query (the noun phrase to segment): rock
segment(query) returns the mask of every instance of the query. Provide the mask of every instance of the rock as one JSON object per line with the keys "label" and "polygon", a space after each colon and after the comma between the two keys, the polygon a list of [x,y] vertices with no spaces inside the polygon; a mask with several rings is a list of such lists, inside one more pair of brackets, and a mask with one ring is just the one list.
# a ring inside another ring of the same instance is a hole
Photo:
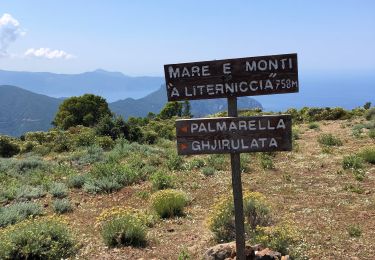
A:
{"label": "rock", "polygon": [[43,204],[44,208],[47,208],[49,204],[46,202]]}
{"label": "rock", "polygon": [[256,251],[255,254],[255,259],[267,260],[280,260],[281,258],[281,254],[278,252],[273,251],[268,248],[266,248],[260,251]]}
{"label": "rock", "polygon": [[167,231],[169,232],[173,232],[176,231],[172,228],[168,228]]}
{"label": "rock", "polygon": [[[236,247],[235,242],[229,242],[231,243],[220,244],[215,246],[208,249],[204,255],[203,259],[208,260],[229,260],[236,259]],[[249,245],[245,245],[245,250],[246,260],[251,260],[255,259],[254,256],[255,256],[253,247]],[[260,245],[256,245],[259,246],[256,248],[260,247]]]}
{"label": "rock", "polygon": [[281,260],[289,260],[290,259],[289,255],[285,255],[287,256],[283,256],[282,255]]}

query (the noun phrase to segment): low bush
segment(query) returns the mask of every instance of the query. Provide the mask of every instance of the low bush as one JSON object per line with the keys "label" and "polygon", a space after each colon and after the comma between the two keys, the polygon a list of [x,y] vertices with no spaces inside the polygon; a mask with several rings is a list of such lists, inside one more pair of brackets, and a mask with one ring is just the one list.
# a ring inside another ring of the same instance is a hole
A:
{"label": "low bush", "polygon": [[38,259],[54,260],[57,259],[65,259],[74,256],[77,251],[77,245],[68,227],[60,220],[56,218],[41,218],[37,219],[24,221],[10,228],[6,228],[3,232],[0,233],[0,259],[9,260]]}
{"label": "low bush", "polygon": [[155,144],[158,138],[158,134],[156,132],[152,131],[145,131],[143,134],[142,142],[148,144]]}
{"label": "low bush", "polygon": [[26,173],[30,171],[39,170],[46,170],[50,167],[49,163],[43,161],[43,160],[44,159],[31,157],[31,158],[24,159],[22,160],[18,160],[15,162],[14,169],[17,173],[22,174]]}
{"label": "low bush", "polygon": [[[233,196],[225,196],[214,205],[208,221],[209,228],[214,233],[215,239],[219,242],[227,242],[235,239],[234,209]],[[243,198],[245,222],[245,228],[248,234],[255,232],[256,226],[266,226],[270,224],[271,220],[271,208],[263,195],[257,192],[245,193]]]}
{"label": "low bush", "polygon": [[308,124],[308,128],[311,129],[319,129],[319,124],[316,122],[311,122]]}
{"label": "low bush", "polygon": [[13,156],[19,153],[20,151],[20,147],[14,142],[9,138],[2,136],[0,136],[0,157],[3,157],[8,158]]}
{"label": "low bush", "polygon": [[355,225],[350,225],[347,229],[347,231],[350,237],[360,237],[362,235],[362,231],[360,227],[361,226]]}
{"label": "low bush", "polygon": [[368,109],[365,115],[365,117],[368,121],[369,120],[375,119],[375,107],[371,107],[373,108]]}
{"label": "low bush", "polygon": [[69,200],[67,199],[58,199],[54,201],[53,201],[52,205],[53,209],[54,212],[58,214],[62,214],[70,212],[74,211],[73,210],[73,208]]}
{"label": "low bush", "polygon": [[100,147],[96,145],[92,145],[87,148],[87,153],[81,157],[80,157],[78,162],[83,165],[90,164],[97,162],[102,161],[104,157],[103,156],[103,149]]}
{"label": "low bush", "polygon": [[370,129],[368,134],[370,138],[375,139],[375,129]]}
{"label": "low bush", "polygon": [[289,223],[279,223],[278,225],[272,226],[267,227],[261,226],[256,227],[256,230],[251,240],[255,244],[260,244],[271,249],[281,253],[283,255],[288,255],[292,253],[291,250],[293,250],[293,245],[297,244],[299,235],[297,231],[293,225]]}
{"label": "low bush", "polygon": [[99,137],[95,137],[95,140],[96,144],[104,150],[110,150],[114,147],[115,143],[111,137],[107,136],[97,136]]}
{"label": "low bush", "polygon": [[213,155],[209,155],[209,157],[207,159],[207,165],[212,167],[219,171],[227,169],[226,168],[226,163],[225,156],[220,154],[217,154]]}
{"label": "low bush", "polygon": [[321,145],[330,146],[341,146],[343,145],[342,141],[338,138],[334,136],[331,134],[322,134],[318,137],[318,141]]}
{"label": "low bush", "polygon": [[85,178],[86,179],[84,175],[73,175],[69,177],[68,182],[68,187],[73,188],[82,188],[85,182]]}
{"label": "low bush", "polygon": [[272,156],[266,153],[261,153],[260,156],[260,163],[262,168],[265,169],[274,169],[273,158]]}
{"label": "low bush", "polygon": [[174,153],[170,153],[167,160],[167,166],[169,170],[182,170],[183,168],[183,161],[182,157]]}
{"label": "low bush", "polygon": [[63,198],[68,196],[69,190],[65,184],[63,183],[53,183],[50,188],[49,191],[50,194],[55,198]]}
{"label": "low bush", "polygon": [[202,159],[198,158],[194,158],[194,159],[187,163],[187,169],[191,170],[193,169],[197,169],[201,168],[205,166],[205,161]]}
{"label": "low bush", "polygon": [[135,217],[129,214],[111,219],[103,224],[101,234],[105,244],[110,247],[129,246],[144,246],[146,243],[146,229],[142,222]]}
{"label": "low bush", "polygon": [[31,216],[35,217],[43,214],[42,209],[42,207],[38,204],[31,202],[21,202],[9,206],[0,208],[0,227],[6,227],[6,226],[14,224],[23,220]]}
{"label": "low bush", "polygon": [[170,189],[165,189],[167,190],[162,190],[155,193],[151,196],[151,203],[152,207],[161,218],[166,218],[183,215],[183,210],[186,205],[188,201],[187,196],[184,192],[176,190]]}
{"label": "low bush", "polygon": [[127,165],[123,165],[116,163],[99,163],[94,165],[94,166],[86,176],[85,183],[83,187],[86,192],[93,193],[110,193],[114,191],[118,190],[124,186],[130,185],[134,183],[144,179],[145,172],[142,170],[143,164],[141,166],[139,160],[134,164]]}
{"label": "low bush", "polygon": [[350,155],[348,156],[344,156],[342,164],[343,169],[359,169],[363,168],[363,159],[360,157],[356,155]]}
{"label": "low bush", "polygon": [[362,150],[359,154],[363,159],[364,160],[369,163],[374,164],[375,164],[375,146],[373,147],[369,147]]}
{"label": "low bush", "polygon": [[173,188],[174,186],[174,179],[172,175],[168,174],[163,171],[157,171],[153,174],[150,177],[152,185],[155,190],[160,190],[164,189]]}
{"label": "low bush", "polygon": [[111,193],[116,191],[122,188],[123,187],[115,178],[107,177],[102,177],[99,179],[90,179],[86,180],[85,185],[84,183],[83,189],[85,192],[94,194],[101,193]]}
{"label": "low bush", "polygon": [[202,170],[202,174],[206,176],[210,176],[214,175],[216,170],[215,169],[215,168],[207,166],[205,167],[203,167]]}
{"label": "low bush", "polygon": [[46,195],[46,193],[43,187],[42,186],[32,187],[34,186],[24,185],[26,186],[22,186],[17,190],[17,194],[16,196],[18,200],[24,200],[22,199],[28,200],[40,198]]}

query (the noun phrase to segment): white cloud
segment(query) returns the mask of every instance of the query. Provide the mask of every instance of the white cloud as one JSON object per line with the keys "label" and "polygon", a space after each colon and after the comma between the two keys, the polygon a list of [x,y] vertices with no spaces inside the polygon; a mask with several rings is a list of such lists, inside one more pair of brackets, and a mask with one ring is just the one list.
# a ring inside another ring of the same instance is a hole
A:
{"label": "white cloud", "polygon": [[62,50],[52,50],[48,48],[40,48],[38,49],[30,48],[23,54],[27,57],[45,58],[50,59],[70,59],[74,58],[74,56]]}
{"label": "white cloud", "polygon": [[25,33],[21,28],[19,22],[9,14],[5,12],[0,18],[0,57],[4,57],[8,56],[8,54],[7,50],[10,44],[15,41],[20,36],[24,35]]}

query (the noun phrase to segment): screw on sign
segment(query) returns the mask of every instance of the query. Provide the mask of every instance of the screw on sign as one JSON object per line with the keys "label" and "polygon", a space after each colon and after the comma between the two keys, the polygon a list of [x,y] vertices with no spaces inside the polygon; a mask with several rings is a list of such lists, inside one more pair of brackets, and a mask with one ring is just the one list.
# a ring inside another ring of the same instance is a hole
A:
{"label": "screw on sign", "polygon": [[237,97],[275,94],[294,93],[299,91],[297,59],[297,54],[284,54],[278,55],[254,57],[164,65],[168,101],[174,101],[219,98],[228,98],[228,117],[192,119],[176,120],[177,152],[181,155],[223,153],[229,153],[231,157],[232,183],[235,211],[235,220],[237,259],[245,260],[245,242],[242,188],[240,166],[240,153],[245,152],[292,151],[291,127],[292,123],[290,115],[238,117],[237,104]]}

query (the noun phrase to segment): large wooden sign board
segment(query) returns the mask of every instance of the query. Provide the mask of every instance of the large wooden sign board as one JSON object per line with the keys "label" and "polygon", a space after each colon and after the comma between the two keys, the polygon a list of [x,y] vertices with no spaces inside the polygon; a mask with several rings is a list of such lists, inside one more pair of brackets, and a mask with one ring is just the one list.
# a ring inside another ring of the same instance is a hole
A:
{"label": "large wooden sign board", "polygon": [[250,96],[299,92],[297,60],[297,54],[284,54],[280,55],[254,57],[164,65],[168,101],[174,101],[219,98],[228,98],[228,117],[222,118],[176,120],[177,151],[181,155],[197,154],[230,153],[231,159],[232,183],[235,213],[236,245],[236,259],[245,260],[245,239],[242,190],[240,163],[240,152],[247,152],[290,151],[292,147],[291,136],[291,116],[287,115],[247,117],[238,117],[237,104],[237,96]]}
{"label": "large wooden sign board", "polygon": [[283,151],[290,151],[292,148],[291,128],[292,124],[290,115],[281,115],[277,116],[234,117],[198,119],[176,120],[177,149],[179,155],[198,154],[230,153],[247,152],[260,152]]}
{"label": "large wooden sign board", "polygon": [[199,62],[175,64],[169,64],[164,66],[168,100],[172,101],[202,99],[220,98],[274,94],[291,93],[298,92],[299,88],[298,79],[297,58],[297,54],[284,54],[282,55],[264,56]]}

